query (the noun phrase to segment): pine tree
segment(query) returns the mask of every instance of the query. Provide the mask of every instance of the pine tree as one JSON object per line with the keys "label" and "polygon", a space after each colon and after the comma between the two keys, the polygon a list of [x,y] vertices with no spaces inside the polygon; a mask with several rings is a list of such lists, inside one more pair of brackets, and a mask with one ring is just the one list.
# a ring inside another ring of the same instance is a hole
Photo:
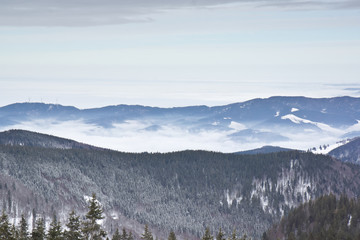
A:
{"label": "pine tree", "polygon": [[23,214],[21,217],[21,219],[19,224],[18,235],[18,239],[21,240],[27,240],[29,239],[28,226],[27,222]]}
{"label": "pine tree", "polygon": [[121,239],[124,240],[128,240],[128,235],[124,227],[122,230],[122,232]]}
{"label": "pine tree", "polygon": [[102,208],[99,202],[97,201],[95,192],[94,192],[90,201],[89,200],[88,212],[86,215],[86,221],[84,222],[82,231],[86,240],[100,240],[106,237],[106,233],[102,228],[100,224],[96,221],[103,219],[104,217],[102,216],[103,212]]}
{"label": "pine tree", "polygon": [[0,239],[5,239],[10,240],[15,239],[11,231],[11,224],[9,222],[7,214],[3,211],[1,216],[0,219]]}
{"label": "pine tree", "polygon": [[213,240],[213,236],[211,235],[209,227],[208,226],[205,230],[205,232],[202,238],[202,240]]}
{"label": "pine tree", "polygon": [[239,240],[237,239],[236,230],[235,229],[234,229],[231,236],[231,240]]}
{"label": "pine tree", "polygon": [[134,240],[133,236],[131,230],[128,236],[127,240]]}
{"label": "pine tree", "polygon": [[43,218],[39,218],[38,220],[37,218],[35,225],[36,225],[34,229],[33,227],[32,234],[32,240],[44,240],[46,236],[45,231],[45,226]]}
{"label": "pine tree", "polygon": [[112,240],[122,240],[122,237],[119,232],[118,228],[117,228],[112,238]]}
{"label": "pine tree", "polygon": [[144,233],[142,234],[141,239],[146,240],[153,240],[153,237],[151,232],[148,228],[148,225],[146,224],[144,229]]}
{"label": "pine tree", "polygon": [[54,217],[52,222],[50,223],[50,227],[47,235],[47,239],[50,240],[63,240],[63,234],[61,228],[60,222],[57,221],[56,217]]}
{"label": "pine tree", "polygon": [[219,230],[219,231],[216,237],[216,240],[225,240],[224,233],[222,231],[221,226]]}
{"label": "pine tree", "polygon": [[176,240],[176,236],[174,232],[175,231],[171,231],[168,237],[168,240]]}
{"label": "pine tree", "polygon": [[75,211],[72,211],[69,215],[68,222],[66,225],[68,229],[64,231],[64,239],[67,240],[79,240],[83,239],[83,236],[81,230],[81,226],[80,217],[76,215]]}

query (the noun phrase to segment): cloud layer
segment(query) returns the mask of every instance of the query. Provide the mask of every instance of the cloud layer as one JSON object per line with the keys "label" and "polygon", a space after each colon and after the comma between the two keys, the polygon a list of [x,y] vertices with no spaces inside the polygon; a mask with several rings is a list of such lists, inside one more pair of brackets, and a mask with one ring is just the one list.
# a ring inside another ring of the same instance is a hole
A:
{"label": "cloud layer", "polygon": [[359,1],[347,0],[341,1],[337,0],[333,1],[313,1],[295,0],[281,1],[283,0],[265,1],[233,0],[180,0],[117,0],[105,0],[101,1],[97,0],[86,1],[82,0],[64,0],[60,1],[52,0],[47,1],[43,0],[31,0],[27,1],[19,0],[7,0],[1,2],[0,15],[0,25],[5,26],[90,26],[120,24],[132,22],[138,22],[151,21],[150,14],[158,13],[174,9],[193,8],[209,8],[223,6],[227,4],[244,4],[253,7],[269,7],[297,9],[322,9],[345,8],[352,9],[360,7]]}

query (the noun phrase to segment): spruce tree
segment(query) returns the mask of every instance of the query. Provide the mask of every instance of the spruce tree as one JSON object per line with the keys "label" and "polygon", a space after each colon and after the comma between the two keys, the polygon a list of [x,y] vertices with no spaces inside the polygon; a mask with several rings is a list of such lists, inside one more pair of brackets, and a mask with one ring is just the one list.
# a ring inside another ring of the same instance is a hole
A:
{"label": "spruce tree", "polygon": [[86,240],[100,240],[106,237],[106,233],[98,222],[98,220],[105,218],[101,215],[103,214],[103,210],[99,202],[97,201],[95,193],[94,192],[90,201],[89,200],[88,212],[86,215],[86,221],[84,222],[82,231]]}
{"label": "spruce tree", "polygon": [[124,240],[128,240],[128,235],[124,227],[122,230],[122,232],[121,239]]}
{"label": "spruce tree", "polygon": [[237,239],[236,230],[235,229],[234,229],[231,236],[231,240],[239,240]]}
{"label": "spruce tree", "polygon": [[205,232],[202,238],[202,240],[213,240],[213,236],[211,235],[209,227],[208,226],[205,230]]}
{"label": "spruce tree", "polygon": [[21,219],[19,224],[18,233],[18,239],[21,240],[27,240],[29,239],[28,226],[27,222],[23,214],[22,213]]}
{"label": "spruce tree", "polygon": [[219,231],[216,237],[216,240],[225,240],[224,233],[222,231],[221,226],[219,230]]}
{"label": "spruce tree", "polygon": [[0,239],[7,239],[11,240],[14,239],[11,229],[11,224],[9,222],[8,215],[3,211],[1,216],[0,219]]}
{"label": "spruce tree", "polygon": [[56,217],[54,217],[52,222],[50,223],[50,227],[47,235],[47,239],[50,240],[63,240],[63,231],[62,233],[60,222],[57,221]]}
{"label": "spruce tree", "polygon": [[176,240],[176,236],[174,232],[175,231],[171,231],[168,237],[168,240]]}
{"label": "spruce tree", "polygon": [[141,237],[141,239],[146,240],[153,240],[153,237],[151,231],[149,229],[147,223],[144,228],[144,232]]}
{"label": "spruce tree", "polygon": [[45,231],[45,226],[43,218],[38,218],[40,219],[37,219],[35,224],[35,228],[33,228],[32,233],[32,240],[44,240],[46,236]]}
{"label": "spruce tree", "polygon": [[112,238],[112,240],[121,240],[122,238],[119,232],[118,228],[117,228]]}
{"label": "spruce tree", "polygon": [[81,226],[80,217],[76,215],[75,211],[73,210],[69,215],[68,222],[66,225],[68,229],[64,231],[64,239],[67,240],[79,240],[83,239],[83,236],[81,230]]}
{"label": "spruce tree", "polygon": [[134,238],[131,231],[130,232],[128,236],[127,240],[134,240]]}

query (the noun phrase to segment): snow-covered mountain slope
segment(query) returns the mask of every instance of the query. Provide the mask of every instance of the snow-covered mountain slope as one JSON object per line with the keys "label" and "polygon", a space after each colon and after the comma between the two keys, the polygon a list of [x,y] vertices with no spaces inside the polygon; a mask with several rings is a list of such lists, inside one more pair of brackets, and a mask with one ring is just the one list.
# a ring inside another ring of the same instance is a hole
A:
{"label": "snow-covered mountain slope", "polygon": [[163,152],[188,149],[199,149],[232,152],[257,148],[266,145],[273,145],[304,150],[320,144],[333,144],[349,136],[360,136],[360,98],[345,97],[316,99],[301,97],[272,97],[265,99],[255,99],[245,102],[213,107],[197,106],[170,108],[159,108],[153,107],[121,105],[92,109],[81,109],[59,105],[36,103],[17,103],[0,108],[0,130],[22,129],[55,135],[102,147],[132,152],[157,151]]}
{"label": "snow-covered mountain slope", "polygon": [[[360,167],[340,162],[328,156],[296,151],[280,152],[269,154],[247,155],[226,154],[201,151],[186,151],[163,154],[159,153],[125,153],[102,149],[56,148],[40,145],[0,145],[0,204],[10,216],[12,221],[18,221],[22,213],[31,224],[37,216],[44,217],[48,223],[55,213],[63,224],[72,208],[82,215],[86,212],[86,201],[92,193],[96,194],[105,211],[104,227],[110,234],[118,227],[124,227],[138,236],[143,232],[143,225],[148,224],[155,233],[164,233],[158,238],[166,238],[169,231],[174,230],[180,238],[197,239],[203,232],[206,225],[215,231],[221,226],[225,232],[230,232],[236,227],[257,240],[265,230],[293,207],[297,206],[305,201],[330,192],[338,195],[344,193],[350,196],[357,196],[360,190]],[[57,146],[68,140],[53,138],[54,144]],[[38,142],[41,137],[34,134],[34,141]]]}
{"label": "snow-covered mountain slope", "polygon": [[328,154],[344,162],[349,162],[357,164],[360,164],[360,138],[356,138],[346,142],[346,143],[336,148],[331,150]]}

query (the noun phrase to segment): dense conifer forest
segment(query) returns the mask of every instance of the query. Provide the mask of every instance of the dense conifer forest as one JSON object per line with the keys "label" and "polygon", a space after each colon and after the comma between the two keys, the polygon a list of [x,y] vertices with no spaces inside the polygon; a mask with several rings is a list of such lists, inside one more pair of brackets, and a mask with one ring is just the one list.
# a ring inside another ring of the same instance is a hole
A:
{"label": "dense conifer forest", "polygon": [[315,200],[302,204],[297,208],[293,210],[276,225],[266,232],[263,236],[263,240],[274,240],[278,239],[299,240],[345,240],[360,239],[360,199],[349,199],[347,196],[343,195],[338,198],[334,195],[331,194],[322,196]]}
{"label": "dense conifer forest", "polygon": [[0,145],[0,205],[9,218],[11,223],[19,224],[22,214],[32,230],[37,224],[37,220],[42,218],[49,229],[54,215],[64,227],[73,209],[83,221],[87,213],[87,203],[92,193],[96,193],[97,198],[104,210],[102,225],[110,237],[118,230],[126,229],[131,231],[134,237],[142,235],[146,223],[156,237],[165,239],[172,230],[178,239],[194,239],[202,237],[206,228],[216,237],[219,227],[227,237],[236,228],[239,236],[245,235],[258,240],[270,226],[288,214],[290,210],[311,199],[315,199],[330,192],[338,196],[344,193],[350,197],[355,197],[360,191],[360,166],[343,163],[328,156],[314,154],[306,152],[293,151],[265,154],[241,155],[202,151],[185,151],[169,153],[125,153],[103,149],[79,148],[65,142],[67,147],[62,148],[63,140],[59,141],[52,139],[54,148],[35,143],[31,146],[21,145]]}

